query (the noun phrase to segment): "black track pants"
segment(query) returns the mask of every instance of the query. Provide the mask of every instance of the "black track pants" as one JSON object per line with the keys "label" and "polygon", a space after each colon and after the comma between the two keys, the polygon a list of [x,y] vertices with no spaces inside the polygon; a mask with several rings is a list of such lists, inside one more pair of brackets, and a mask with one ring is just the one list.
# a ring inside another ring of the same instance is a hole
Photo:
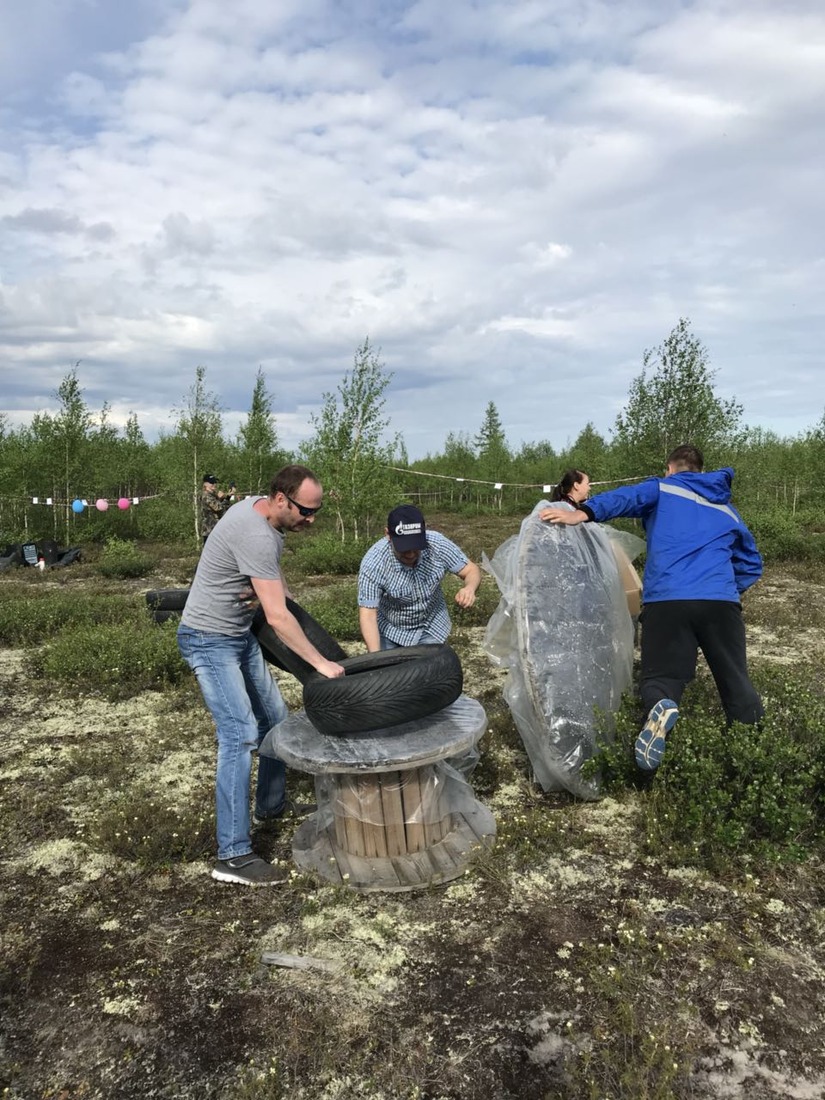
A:
{"label": "black track pants", "polygon": [[686,685],[695,677],[698,649],[702,650],[719,692],[723,708],[729,722],[756,723],[764,713],[760,697],[751,683],[747,671],[745,631],[740,604],[732,602],[703,600],[658,601],[644,605],[641,615],[641,661],[640,694],[646,712],[661,698],[670,698],[678,704]]}

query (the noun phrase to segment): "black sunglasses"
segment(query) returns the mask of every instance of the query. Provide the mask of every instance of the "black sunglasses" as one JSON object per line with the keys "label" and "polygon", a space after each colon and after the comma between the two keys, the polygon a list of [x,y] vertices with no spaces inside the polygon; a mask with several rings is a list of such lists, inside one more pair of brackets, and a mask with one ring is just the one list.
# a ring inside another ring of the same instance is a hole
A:
{"label": "black sunglasses", "polygon": [[309,517],[315,515],[320,509],[322,505],[314,508],[303,506],[289,496],[288,494],[284,493],[284,495],[288,502],[294,506],[302,517]]}

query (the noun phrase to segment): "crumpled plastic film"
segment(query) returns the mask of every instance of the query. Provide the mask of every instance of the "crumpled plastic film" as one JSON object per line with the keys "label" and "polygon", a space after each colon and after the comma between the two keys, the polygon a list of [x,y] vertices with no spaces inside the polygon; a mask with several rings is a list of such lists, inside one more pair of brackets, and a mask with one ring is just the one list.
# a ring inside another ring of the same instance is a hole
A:
{"label": "crumpled plastic film", "polygon": [[542,523],[537,514],[551,503],[543,499],[523,521],[519,533],[503,542],[491,560],[482,556],[482,567],[494,576],[502,597],[487,625],[483,649],[494,663],[509,670],[503,692],[539,783],[544,790],[566,790],[584,799],[598,798],[598,781],[582,777],[581,766],[596,752],[597,714],[615,712],[632,679],[634,628],[611,542],[614,537],[631,561],[643,550],[644,541],[630,534],[591,522],[572,527]]}
{"label": "crumpled plastic film", "polygon": [[396,856],[422,852],[451,835],[454,815],[474,813],[478,807],[467,779],[479,757],[477,745],[486,728],[486,713],[478,701],[462,695],[442,711],[387,730],[350,738],[321,734],[302,711],[292,714],[268,732],[258,751],[278,758],[291,767],[315,775],[317,809],[309,827],[300,827],[293,841],[294,850],[313,850],[320,831],[327,830],[327,836],[342,853],[361,857]]}
{"label": "crumpled plastic film", "polygon": [[389,729],[372,731],[369,736],[359,735],[351,738],[323,734],[314,727],[303,710],[291,714],[267,733],[259,748],[260,754],[280,759],[290,767],[311,773],[335,772],[383,771],[416,766],[442,759],[455,760],[472,752],[486,729],[486,716],[481,703],[462,694],[449,706],[435,713]]}
{"label": "crumpled plastic film", "polygon": [[[415,769],[367,774],[359,773],[322,773],[315,777],[317,807],[315,835],[328,829],[337,847],[352,855],[363,857],[404,855],[424,850],[452,832],[454,814],[473,811],[475,800],[472,790],[458,771],[445,761]],[[306,842],[312,847],[315,838],[311,835]]]}

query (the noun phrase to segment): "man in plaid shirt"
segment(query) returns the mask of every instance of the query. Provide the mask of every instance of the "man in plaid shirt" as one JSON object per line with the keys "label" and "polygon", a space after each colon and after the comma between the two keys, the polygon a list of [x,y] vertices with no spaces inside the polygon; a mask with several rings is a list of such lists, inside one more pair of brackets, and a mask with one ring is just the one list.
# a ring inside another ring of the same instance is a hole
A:
{"label": "man in plaid shirt", "polygon": [[440,533],[427,530],[423,514],[413,505],[400,505],[391,512],[387,520],[386,536],[370,548],[361,561],[358,580],[359,619],[361,632],[369,653],[396,647],[446,642],[451,626],[441,583],[447,572],[457,575],[464,583],[454,597],[458,606],[468,608],[473,605],[481,577],[480,568],[468,559],[459,547]]}

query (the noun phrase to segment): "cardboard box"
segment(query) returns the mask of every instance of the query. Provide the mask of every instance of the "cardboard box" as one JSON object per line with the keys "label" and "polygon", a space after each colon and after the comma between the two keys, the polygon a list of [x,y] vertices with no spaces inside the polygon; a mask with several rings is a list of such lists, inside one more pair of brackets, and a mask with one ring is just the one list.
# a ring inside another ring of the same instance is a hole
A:
{"label": "cardboard box", "polygon": [[615,540],[610,540],[620,577],[627,601],[629,613],[634,618],[640,614],[641,604],[642,583],[638,573],[623,548]]}

